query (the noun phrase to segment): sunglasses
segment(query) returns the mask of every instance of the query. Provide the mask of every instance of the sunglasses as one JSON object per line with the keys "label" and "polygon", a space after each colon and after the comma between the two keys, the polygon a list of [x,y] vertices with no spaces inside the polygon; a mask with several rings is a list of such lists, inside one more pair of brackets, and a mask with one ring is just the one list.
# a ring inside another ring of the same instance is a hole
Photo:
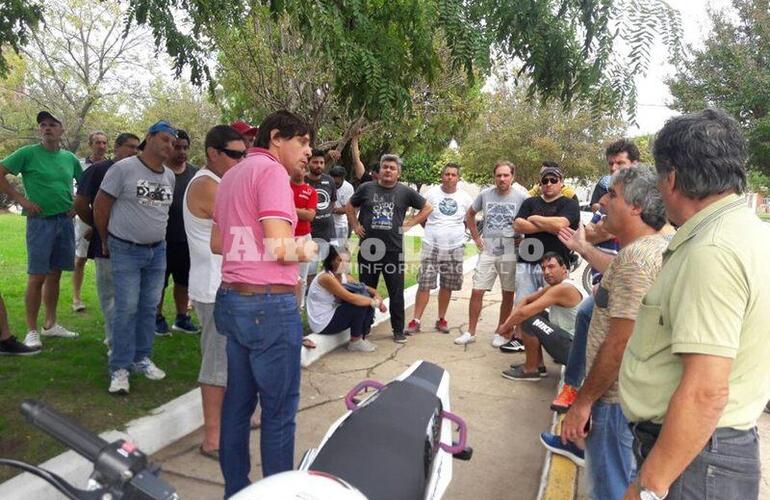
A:
{"label": "sunglasses", "polygon": [[557,178],[553,177],[545,177],[540,181],[542,185],[555,184],[559,183],[561,181]]}
{"label": "sunglasses", "polygon": [[242,151],[223,148],[219,149],[217,149],[232,159],[240,159],[244,158],[247,154],[247,152],[246,151]]}

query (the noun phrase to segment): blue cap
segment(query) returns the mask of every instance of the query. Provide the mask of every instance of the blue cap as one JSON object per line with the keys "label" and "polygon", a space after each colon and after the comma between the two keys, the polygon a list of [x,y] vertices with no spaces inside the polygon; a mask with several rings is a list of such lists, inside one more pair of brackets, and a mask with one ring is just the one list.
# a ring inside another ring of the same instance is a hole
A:
{"label": "blue cap", "polygon": [[176,138],[178,134],[176,129],[168,122],[164,120],[161,120],[151,126],[148,130],[148,134],[155,134],[160,132],[164,132],[169,134]]}

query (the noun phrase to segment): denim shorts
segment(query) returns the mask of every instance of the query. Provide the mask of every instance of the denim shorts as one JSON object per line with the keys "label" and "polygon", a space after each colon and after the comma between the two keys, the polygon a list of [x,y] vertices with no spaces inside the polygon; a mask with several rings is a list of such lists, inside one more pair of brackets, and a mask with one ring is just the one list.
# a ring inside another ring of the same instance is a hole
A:
{"label": "denim shorts", "polygon": [[47,274],[54,270],[70,271],[74,270],[75,248],[75,238],[73,220],[68,214],[64,213],[47,217],[28,216],[26,228],[26,242],[28,258],[28,274]]}

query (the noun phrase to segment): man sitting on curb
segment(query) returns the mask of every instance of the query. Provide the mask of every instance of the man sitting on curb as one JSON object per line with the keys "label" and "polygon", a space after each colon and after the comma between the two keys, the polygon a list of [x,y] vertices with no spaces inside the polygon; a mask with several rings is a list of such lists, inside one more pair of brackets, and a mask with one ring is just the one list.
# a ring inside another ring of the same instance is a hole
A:
{"label": "man sitting on curb", "polygon": [[[549,252],[542,257],[541,264],[544,280],[547,286],[534,293],[527,296],[517,303],[508,319],[500,327],[504,331],[520,326],[524,334],[523,339],[526,350],[526,360],[524,364],[513,365],[502,373],[503,377],[511,380],[540,381],[546,374],[541,346],[560,364],[565,364],[569,355],[574,329],[577,307],[586,295],[581,286],[569,277],[569,269],[561,254]],[[546,313],[546,307],[550,312]]]}

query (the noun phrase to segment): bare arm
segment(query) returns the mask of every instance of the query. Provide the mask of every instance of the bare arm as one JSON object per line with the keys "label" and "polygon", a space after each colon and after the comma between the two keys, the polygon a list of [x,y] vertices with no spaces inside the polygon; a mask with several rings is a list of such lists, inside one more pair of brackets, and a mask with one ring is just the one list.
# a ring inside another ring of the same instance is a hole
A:
{"label": "bare arm", "polygon": [[317,252],[310,247],[314,245],[306,245],[304,241],[299,240],[293,236],[293,229],[291,223],[285,219],[273,218],[269,218],[261,221],[264,232],[265,242],[265,246],[280,265],[290,265],[299,262],[306,262],[312,259]]}
{"label": "bare arm", "polygon": [[433,210],[433,206],[428,202],[426,201],[424,205],[417,214],[412,217],[404,223],[404,233],[410,228],[418,224],[422,224],[428,217]]}
{"label": "bare arm", "polygon": [[214,222],[212,225],[212,231],[210,239],[210,248],[213,254],[218,255],[222,255],[222,241],[221,232],[218,225]]}
{"label": "bare arm", "polygon": [[571,285],[564,284],[560,284],[555,286],[544,288],[526,297],[514,309],[509,317],[500,329],[504,331],[508,330],[512,327],[517,326],[527,319],[544,311],[549,307],[553,305],[559,305],[565,307],[574,307],[578,305],[582,298],[580,292]]}
{"label": "bare arm", "polygon": [[732,359],[723,357],[699,354],[681,354],[683,372],[679,384],[670,401],[660,435],[638,474],[639,482],[645,486],[660,494],[668,490],[673,483],[704,447],[713,433],[728,401],[729,393],[729,377],[732,366]]}
{"label": "bare arm", "polygon": [[599,222],[595,224],[591,223],[585,225],[586,240],[590,243],[594,245],[608,240],[614,237],[613,235],[604,229],[604,225],[603,221],[599,221]]}
{"label": "bare arm", "polygon": [[320,284],[328,291],[341,300],[348,303],[359,306],[371,306],[375,299],[351,292],[344,287],[340,282],[328,273],[323,273],[318,279]]}
{"label": "bare arm", "polygon": [[356,215],[356,209],[349,201],[345,207],[349,227],[352,228],[353,232],[358,235],[359,238],[363,238],[365,236],[365,232],[362,226],[358,222]]}
{"label": "bare arm", "polygon": [[115,199],[100,188],[93,203],[93,219],[95,227],[98,232],[101,239],[103,255],[109,255],[108,244],[108,225],[111,214],[111,212]]}
{"label": "bare arm", "polygon": [[541,231],[556,234],[562,229],[570,226],[570,223],[568,219],[564,217],[548,217],[537,215],[531,215],[527,220],[534,225]]}
{"label": "bare arm", "polygon": [[199,218],[206,219],[212,219],[213,217],[216,195],[218,188],[218,183],[207,177],[200,177],[190,182],[186,198],[188,208],[193,215]]}
{"label": "bare arm", "polygon": [[564,228],[558,234],[559,240],[569,249],[578,253],[595,269],[601,273],[604,273],[611,263],[615,256],[596,247],[586,241],[585,226],[581,226],[576,230],[569,228]]}
{"label": "bare arm", "polygon": [[28,214],[37,214],[42,212],[42,208],[29,200],[15,189],[8,181],[5,176],[11,173],[0,163],[0,192],[4,193],[12,200],[23,208]]}
{"label": "bare arm", "polygon": [[297,208],[296,210],[299,220],[307,221],[311,221],[315,218],[316,210],[314,209],[305,209]]}
{"label": "bare arm", "polygon": [[89,197],[82,195],[77,195],[74,200],[73,204],[73,208],[80,219],[84,222],[90,226],[94,227],[94,222],[91,209],[91,200]]}
{"label": "bare arm", "polygon": [[542,231],[537,226],[528,220],[523,218],[516,218],[514,221],[514,232],[522,234],[531,234],[536,233]]}
{"label": "bare arm", "polygon": [[334,207],[332,211],[333,214],[338,215],[344,215],[347,213],[346,209],[346,205],[341,205],[338,207]]}
{"label": "bare arm", "polygon": [[581,388],[575,401],[565,417],[562,426],[562,441],[578,441],[586,437],[585,427],[590,415],[592,406],[613,384],[617,380],[624,351],[629,338],[633,332],[635,320],[616,318],[610,318],[609,331],[607,336],[602,344]]}
{"label": "bare arm", "polygon": [[360,158],[359,141],[360,131],[352,137],[351,142],[351,154],[353,166],[353,172],[356,178],[360,180],[363,176],[365,172],[365,167],[363,163]]}

